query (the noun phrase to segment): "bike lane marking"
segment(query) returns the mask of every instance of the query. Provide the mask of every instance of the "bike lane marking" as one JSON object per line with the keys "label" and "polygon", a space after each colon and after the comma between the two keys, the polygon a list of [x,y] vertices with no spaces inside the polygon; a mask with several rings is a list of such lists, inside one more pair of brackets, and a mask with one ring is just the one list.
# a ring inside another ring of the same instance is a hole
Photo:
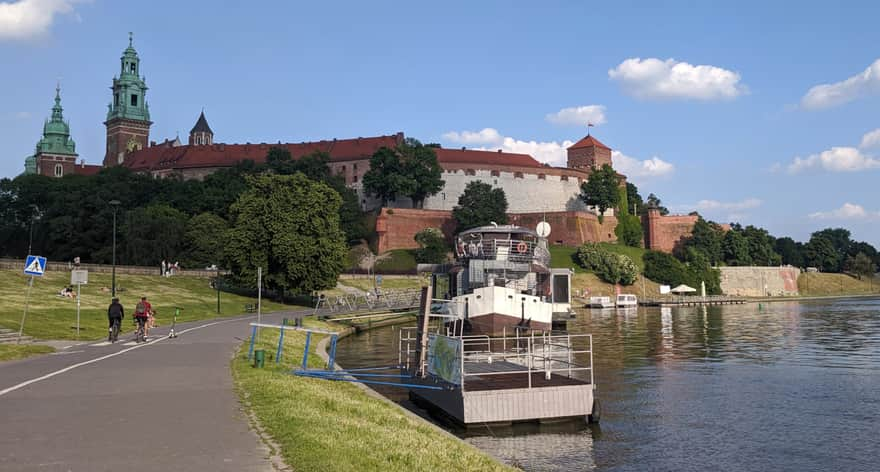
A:
{"label": "bike lane marking", "polygon": [[[97,358],[71,365],[42,376],[28,380],[2,390],[0,390],[0,397],[27,386],[53,377],[80,367],[88,365],[120,355],[130,351],[154,344],[167,339],[167,335],[143,344],[137,345],[106,355]],[[178,335],[219,324],[246,320],[254,317],[249,317],[242,319],[232,319],[213,322],[197,326],[180,331]]]}

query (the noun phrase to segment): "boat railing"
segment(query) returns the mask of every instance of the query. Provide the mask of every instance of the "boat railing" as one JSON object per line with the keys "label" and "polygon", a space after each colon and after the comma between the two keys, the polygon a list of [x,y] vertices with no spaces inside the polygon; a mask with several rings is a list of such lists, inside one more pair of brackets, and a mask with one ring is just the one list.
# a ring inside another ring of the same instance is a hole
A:
{"label": "boat railing", "polygon": [[551,258],[548,250],[536,241],[516,239],[485,239],[470,241],[458,240],[455,249],[456,257],[460,259],[500,260],[504,261],[529,263],[537,262],[547,266]]}

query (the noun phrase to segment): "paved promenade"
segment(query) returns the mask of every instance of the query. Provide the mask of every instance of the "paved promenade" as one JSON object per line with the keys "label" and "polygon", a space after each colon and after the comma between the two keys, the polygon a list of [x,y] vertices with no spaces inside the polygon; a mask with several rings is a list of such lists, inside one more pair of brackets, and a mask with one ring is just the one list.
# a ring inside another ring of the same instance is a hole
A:
{"label": "paved promenade", "polygon": [[[230,364],[234,350],[249,334],[248,323],[254,320],[252,316],[187,323],[178,327],[179,338],[167,340],[168,325],[154,330],[148,344],[135,345],[129,333],[116,343],[98,342],[76,345],[52,355],[0,364],[0,471],[170,471],[274,471],[269,451],[250,428],[233,389]],[[265,322],[278,322],[282,315],[263,315]]]}

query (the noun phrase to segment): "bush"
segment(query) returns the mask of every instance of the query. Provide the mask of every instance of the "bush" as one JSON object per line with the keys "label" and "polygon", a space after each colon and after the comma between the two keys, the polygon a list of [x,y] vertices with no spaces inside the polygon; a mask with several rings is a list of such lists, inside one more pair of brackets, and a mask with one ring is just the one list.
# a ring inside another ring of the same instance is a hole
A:
{"label": "bush", "polygon": [[623,255],[610,252],[593,243],[586,243],[578,249],[577,256],[580,265],[586,269],[594,272],[603,280],[609,283],[619,283],[623,285],[630,285],[634,283],[638,274],[638,268],[631,258]]}
{"label": "bush", "polygon": [[438,264],[446,261],[448,251],[444,236],[441,230],[437,228],[430,227],[420,230],[414,237],[415,240],[421,247],[414,252],[416,262],[421,263],[425,263]]}

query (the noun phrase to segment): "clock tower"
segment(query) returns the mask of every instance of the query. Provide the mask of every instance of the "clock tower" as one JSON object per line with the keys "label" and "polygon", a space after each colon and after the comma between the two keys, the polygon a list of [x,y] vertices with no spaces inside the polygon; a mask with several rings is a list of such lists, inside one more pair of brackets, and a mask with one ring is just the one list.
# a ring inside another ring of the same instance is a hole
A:
{"label": "clock tower", "polygon": [[112,100],[108,107],[107,119],[104,123],[107,131],[106,151],[103,163],[105,167],[121,165],[124,161],[126,154],[147,147],[149,140],[149,131],[151,124],[149,110],[145,97],[147,89],[144,78],[140,73],[139,57],[132,45],[132,34],[129,32],[129,46],[125,49],[121,58],[121,68],[119,76],[113,78],[113,83],[111,88],[113,92]]}

